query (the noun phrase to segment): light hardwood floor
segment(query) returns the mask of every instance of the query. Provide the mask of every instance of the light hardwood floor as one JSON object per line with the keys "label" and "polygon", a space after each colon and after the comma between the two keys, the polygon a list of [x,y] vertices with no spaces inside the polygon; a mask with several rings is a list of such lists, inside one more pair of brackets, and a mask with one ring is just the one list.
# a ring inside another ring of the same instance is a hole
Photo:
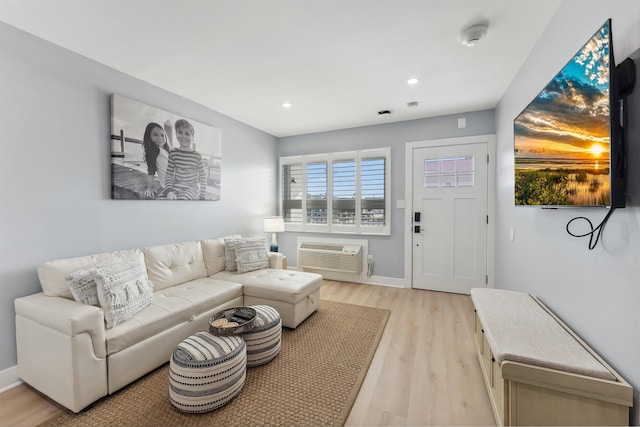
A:
{"label": "light hardwood floor", "polygon": [[[391,314],[370,368],[346,423],[347,426],[414,426],[495,425],[490,405],[473,344],[473,307],[469,296],[427,291],[332,281],[324,281],[321,290],[322,299],[381,308],[391,309]],[[57,405],[24,384],[0,395],[0,426],[32,426],[47,420],[61,411]]]}

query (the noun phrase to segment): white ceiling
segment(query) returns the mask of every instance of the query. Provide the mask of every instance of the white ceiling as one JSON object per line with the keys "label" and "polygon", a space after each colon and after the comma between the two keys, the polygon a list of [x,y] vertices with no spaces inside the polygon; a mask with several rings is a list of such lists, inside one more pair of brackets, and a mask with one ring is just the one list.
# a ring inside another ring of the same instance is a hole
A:
{"label": "white ceiling", "polygon": [[[0,20],[113,68],[206,106],[278,137],[494,108],[560,4],[560,0],[140,0],[0,0]],[[462,29],[478,22],[488,22],[488,33],[478,46],[470,49],[458,43],[458,35]],[[409,77],[419,77],[419,83],[413,86],[406,84]],[[392,115],[378,116],[379,110],[391,110]],[[293,106],[287,110],[281,106],[289,101]],[[407,107],[408,102],[418,102],[419,106]]]}

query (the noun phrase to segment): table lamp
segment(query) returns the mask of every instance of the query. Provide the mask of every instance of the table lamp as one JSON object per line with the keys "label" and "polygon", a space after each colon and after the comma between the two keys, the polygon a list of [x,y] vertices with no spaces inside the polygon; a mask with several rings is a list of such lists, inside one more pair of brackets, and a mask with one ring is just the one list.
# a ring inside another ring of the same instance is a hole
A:
{"label": "table lamp", "polygon": [[272,232],[272,240],[270,246],[270,252],[278,252],[278,246],[276,236],[276,232],[285,232],[285,226],[283,218],[280,216],[273,216],[275,217],[264,218],[264,232]]}

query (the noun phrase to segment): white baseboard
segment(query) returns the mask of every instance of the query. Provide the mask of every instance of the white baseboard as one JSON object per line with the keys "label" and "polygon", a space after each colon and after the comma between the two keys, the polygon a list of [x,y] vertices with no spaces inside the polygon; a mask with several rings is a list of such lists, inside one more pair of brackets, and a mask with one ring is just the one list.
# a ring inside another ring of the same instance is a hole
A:
{"label": "white baseboard", "polygon": [[2,371],[0,371],[0,393],[1,393],[22,384],[22,382],[19,378],[17,372],[17,366],[13,366]]}
{"label": "white baseboard", "polygon": [[410,287],[406,280],[402,278],[395,278],[380,276],[374,276],[376,275],[370,277],[363,283],[375,285],[379,285],[393,287],[402,288],[406,288]]}

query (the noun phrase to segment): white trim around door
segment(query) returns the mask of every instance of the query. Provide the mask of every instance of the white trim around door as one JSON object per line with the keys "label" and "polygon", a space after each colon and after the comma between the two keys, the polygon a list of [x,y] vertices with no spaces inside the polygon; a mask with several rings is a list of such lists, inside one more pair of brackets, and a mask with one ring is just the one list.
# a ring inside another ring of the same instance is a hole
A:
{"label": "white trim around door", "polygon": [[430,140],[411,142],[407,142],[405,146],[405,226],[404,249],[405,256],[404,275],[407,288],[411,288],[413,284],[412,258],[413,250],[412,244],[413,220],[413,162],[414,150],[420,148],[479,143],[487,143],[489,156],[488,169],[488,202],[487,255],[487,272],[488,276],[487,287],[494,287],[495,259],[495,216],[496,170],[496,134]]}

